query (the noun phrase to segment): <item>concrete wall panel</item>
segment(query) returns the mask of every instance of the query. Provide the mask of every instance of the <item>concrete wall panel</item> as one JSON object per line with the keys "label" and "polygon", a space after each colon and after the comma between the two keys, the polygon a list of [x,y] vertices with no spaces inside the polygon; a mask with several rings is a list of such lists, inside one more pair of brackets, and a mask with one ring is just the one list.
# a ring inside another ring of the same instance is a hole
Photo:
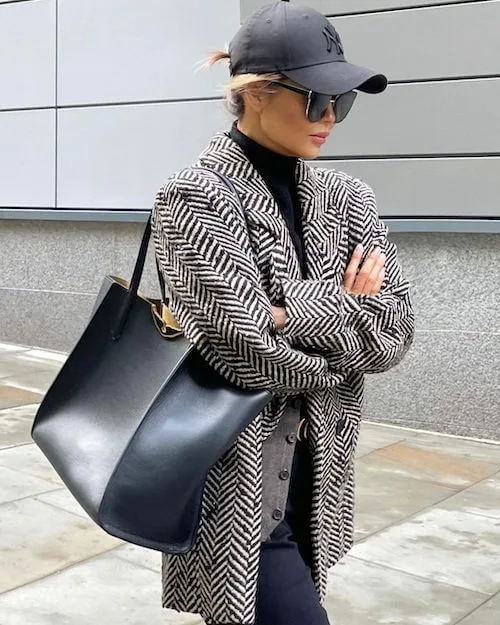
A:
{"label": "concrete wall panel", "polygon": [[56,15],[55,0],[31,0],[33,1],[8,4],[0,7],[0,109],[51,106],[55,106],[55,33]]}
{"label": "concrete wall panel", "polygon": [[55,110],[44,110],[10,111],[0,112],[0,135],[1,139],[0,160],[0,207],[54,207],[55,203]]}
{"label": "concrete wall panel", "polygon": [[58,177],[58,208],[132,209],[151,209],[155,193],[168,176],[176,170],[190,164],[198,155],[215,132],[230,127],[230,119],[220,101],[192,102],[103,107],[61,110],[59,114]]}
{"label": "concrete wall panel", "polygon": [[385,73],[391,81],[494,75],[500,74],[500,2],[481,2],[435,7],[419,10],[404,10],[332,19],[339,32],[346,51],[346,57],[350,62],[368,66]]}
{"label": "concrete wall panel", "polygon": [[373,187],[376,193],[380,213],[387,217],[459,217],[463,218],[500,217],[500,205],[498,195],[498,189],[500,170],[500,157],[495,158],[439,158],[425,159],[417,158],[320,162],[320,166],[342,170],[364,180]]}
{"label": "concrete wall panel", "polygon": [[119,0],[59,0],[59,104],[66,105],[106,102],[106,103],[198,98],[216,95],[218,85],[227,77],[227,69],[223,67],[197,71],[198,64],[214,49],[223,48],[227,39],[238,26],[239,16],[238,3],[225,0],[186,0],[182,2],[168,2],[161,0]]}
{"label": "concrete wall panel", "polygon": [[338,125],[325,147],[322,156],[414,155],[442,154],[499,153],[500,108],[497,104],[500,99],[500,79],[484,79],[447,82],[436,82],[393,85],[382,94],[375,96],[360,94],[351,112],[344,122]]}

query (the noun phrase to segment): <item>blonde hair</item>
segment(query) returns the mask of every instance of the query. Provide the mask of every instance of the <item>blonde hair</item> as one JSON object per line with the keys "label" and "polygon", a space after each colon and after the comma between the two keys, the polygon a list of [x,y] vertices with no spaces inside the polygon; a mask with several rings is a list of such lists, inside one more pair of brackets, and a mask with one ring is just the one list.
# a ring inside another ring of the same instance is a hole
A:
{"label": "blonde hair", "polygon": [[[284,76],[278,73],[273,73],[257,74],[249,73],[232,76],[224,88],[226,106],[231,114],[239,119],[243,116],[245,108],[243,94],[246,92],[251,92],[255,94],[270,94],[275,92],[270,83],[283,80]],[[211,53],[204,63],[204,67],[211,67],[219,62],[225,61],[230,63],[230,56],[227,51],[217,50]]]}

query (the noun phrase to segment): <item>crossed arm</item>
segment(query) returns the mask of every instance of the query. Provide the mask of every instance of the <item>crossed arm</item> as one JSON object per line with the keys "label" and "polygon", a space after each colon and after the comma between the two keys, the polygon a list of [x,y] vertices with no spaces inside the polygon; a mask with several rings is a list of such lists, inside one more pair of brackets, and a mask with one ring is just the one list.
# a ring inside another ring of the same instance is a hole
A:
{"label": "crossed arm", "polygon": [[[355,295],[366,295],[377,296],[381,290],[385,275],[385,256],[380,247],[375,248],[362,264],[363,248],[362,244],[358,244],[355,249],[344,276],[344,287],[347,293]],[[276,325],[279,330],[284,330],[287,319],[286,309],[283,307],[277,307],[273,306],[272,309]]]}
{"label": "crossed arm", "polygon": [[[391,259],[393,285],[390,281],[379,296],[352,295],[343,289],[339,290],[327,281],[287,281],[284,285],[287,322],[282,331],[278,331],[271,304],[259,283],[259,275],[235,230],[236,212],[231,228],[209,202],[207,189],[199,190],[200,181],[172,179],[158,194],[153,213],[153,232],[158,260],[169,287],[172,311],[182,326],[188,339],[197,346],[209,363],[230,380],[248,388],[266,388],[277,393],[295,393],[336,386],[341,368],[366,372],[384,371],[401,359],[411,341],[412,329],[411,308],[407,302],[407,287],[400,279],[399,270]],[[363,235],[363,246],[379,245],[385,254],[383,237],[368,228]],[[228,193],[221,190],[228,210],[233,201]]]}
{"label": "crossed arm", "polygon": [[[356,185],[355,200],[350,210],[352,220],[357,226],[350,228],[351,247],[356,247],[345,274],[343,285],[339,288],[329,281],[284,281],[285,310],[279,313],[283,326],[281,331],[296,348],[321,354],[325,357],[330,367],[338,371],[354,370],[364,373],[376,373],[386,371],[401,361],[413,341],[414,333],[414,318],[408,283],[403,277],[395,245],[387,239],[387,228],[378,216],[374,194],[370,187],[358,180],[353,180],[351,184]],[[356,243],[366,250],[373,250],[361,266],[360,262],[363,251]]]}

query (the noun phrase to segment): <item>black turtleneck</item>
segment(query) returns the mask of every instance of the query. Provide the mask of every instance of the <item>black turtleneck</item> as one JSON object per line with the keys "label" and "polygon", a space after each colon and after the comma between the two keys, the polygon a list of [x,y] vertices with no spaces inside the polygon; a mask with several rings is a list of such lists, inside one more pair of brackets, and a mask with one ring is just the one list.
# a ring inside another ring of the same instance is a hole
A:
{"label": "black turtleneck", "polygon": [[301,267],[303,276],[305,276],[305,261],[302,236],[301,219],[301,211],[296,188],[296,169],[298,158],[281,155],[266,148],[243,134],[237,127],[236,121],[230,132],[230,136],[241,148],[249,160],[264,180],[276,201],[287,224]]}

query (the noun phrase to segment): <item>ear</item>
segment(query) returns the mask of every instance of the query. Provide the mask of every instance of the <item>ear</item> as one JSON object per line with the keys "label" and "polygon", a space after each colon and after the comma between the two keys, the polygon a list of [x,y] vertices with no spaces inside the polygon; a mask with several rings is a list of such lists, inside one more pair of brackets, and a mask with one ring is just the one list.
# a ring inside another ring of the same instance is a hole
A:
{"label": "ear", "polygon": [[243,93],[243,97],[245,104],[245,108],[253,111],[256,113],[260,113],[265,107],[269,99],[269,95],[257,86],[254,88],[250,87]]}

